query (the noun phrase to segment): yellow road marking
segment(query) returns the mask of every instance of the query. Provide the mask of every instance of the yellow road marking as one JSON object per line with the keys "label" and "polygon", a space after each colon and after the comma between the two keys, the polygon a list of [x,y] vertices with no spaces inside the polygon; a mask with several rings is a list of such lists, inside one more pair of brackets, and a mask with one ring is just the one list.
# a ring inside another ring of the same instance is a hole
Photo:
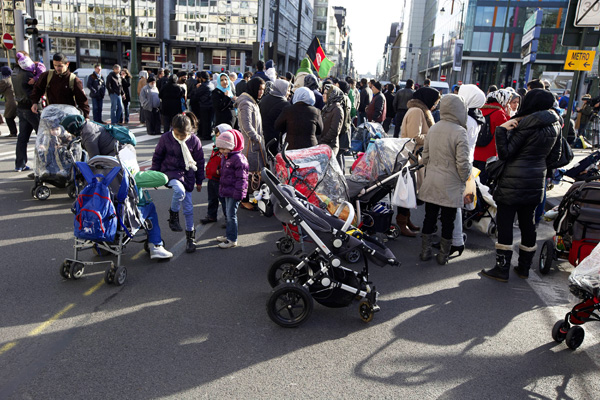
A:
{"label": "yellow road marking", "polygon": [[89,296],[92,294],[99,288],[104,284],[104,279],[103,279],[94,286],[88,290],[84,293],[84,296]]}
{"label": "yellow road marking", "polygon": [[136,260],[140,258],[142,255],[146,253],[143,249],[138,252],[138,253],[131,257],[132,260]]}
{"label": "yellow road marking", "polygon": [[10,350],[14,347],[16,346],[17,342],[15,341],[5,344],[1,349],[0,347],[0,355],[1,355],[6,352]]}
{"label": "yellow road marking", "polygon": [[75,303],[71,303],[64,308],[56,314],[40,325],[36,328],[29,332],[28,336],[35,336],[39,334],[48,327],[55,321],[68,311],[75,306]]}

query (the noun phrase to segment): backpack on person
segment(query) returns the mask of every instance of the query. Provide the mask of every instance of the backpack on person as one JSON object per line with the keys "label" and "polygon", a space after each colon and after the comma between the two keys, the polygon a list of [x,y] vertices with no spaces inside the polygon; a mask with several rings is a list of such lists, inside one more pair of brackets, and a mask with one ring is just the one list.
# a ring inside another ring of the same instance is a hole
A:
{"label": "backpack on person", "polygon": [[[75,93],[74,91],[76,76],[74,73],[70,73],[68,87],[71,92],[72,93],[75,104],[77,104],[75,97]],[[45,93],[47,93],[52,79],[55,71],[53,70],[49,70],[48,72]],[[46,94],[46,100],[48,106],[50,103]]]}
{"label": "backpack on person", "polygon": [[90,121],[104,128],[108,132],[110,133],[113,138],[122,144],[130,144],[136,146],[137,142],[136,138],[130,131],[127,127],[118,125],[103,124],[95,121]]}
{"label": "backpack on person", "polygon": [[79,194],[74,204],[74,211],[75,215],[74,224],[74,234],[76,238],[83,240],[101,241],[110,242],[114,241],[115,236],[119,222],[113,201],[113,197],[110,191],[109,186],[121,171],[121,167],[115,167],[105,176],[101,174],[94,175],[88,164],[83,162],[77,162],[77,166],[87,183],[86,187]]}
{"label": "backpack on person", "polygon": [[490,144],[494,137],[494,133],[491,130],[491,126],[490,115],[484,116],[485,123],[481,125],[477,138],[476,147],[485,147]]}

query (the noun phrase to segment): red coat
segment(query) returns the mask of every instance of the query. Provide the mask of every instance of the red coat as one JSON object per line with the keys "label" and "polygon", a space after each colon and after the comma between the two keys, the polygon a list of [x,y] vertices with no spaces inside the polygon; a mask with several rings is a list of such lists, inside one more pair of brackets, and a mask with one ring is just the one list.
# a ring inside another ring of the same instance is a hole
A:
{"label": "red coat", "polygon": [[481,110],[484,117],[490,115],[490,127],[491,131],[494,135],[494,137],[488,145],[484,147],[475,147],[474,156],[474,160],[484,162],[491,157],[497,156],[495,133],[497,127],[510,119],[510,118],[502,108],[499,103],[494,102],[484,105]]}
{"label": "red coat", "polygon": [[215,146],[206,165],[206,179],[218,181],[220,180],[220,173],[217,171],[220,169],[221,161],[221,154],[219,150]]}

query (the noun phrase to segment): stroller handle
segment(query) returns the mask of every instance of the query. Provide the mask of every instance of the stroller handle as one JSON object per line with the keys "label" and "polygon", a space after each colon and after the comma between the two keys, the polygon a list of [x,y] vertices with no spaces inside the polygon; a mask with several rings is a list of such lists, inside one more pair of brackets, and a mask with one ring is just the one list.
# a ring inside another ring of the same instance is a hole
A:
{"label": "stroller handle", "polygon": [[286,151],[288,146],[288,142],[285,142],[282,147],[281,152],[282,159],[283,159],[286,165],[286,167],[290,168],[291,167],[294,171],[300,168],[299,167],[299,166],[289,159],[286,155]]}
{"label": "stroller handle", "polygon": [[348,216],[343,225],[341,229],[341,230],[345,232],[348,231],[355,216],[355,212],[353,207],[352,204],[346,201],[343,201],[342,203],[337,209],[334,215],[334,216],[339,218],[339,216],[345,207],[348,207]]}

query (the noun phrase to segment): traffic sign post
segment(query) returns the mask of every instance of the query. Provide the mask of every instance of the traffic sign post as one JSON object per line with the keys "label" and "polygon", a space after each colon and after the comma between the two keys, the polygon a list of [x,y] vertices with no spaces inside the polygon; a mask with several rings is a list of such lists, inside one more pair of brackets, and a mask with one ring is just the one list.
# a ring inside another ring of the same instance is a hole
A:
{"label": "traffic sign post", "polygon": [[591,71],[595,55],[595,51],[575,50],[569,50],[564,66],[564,70],[585,71]]}
{"label": "traffic sign post", "polygon": [[538,9],[525,23],[523,31],[523,35],[521,43],[522,48],[521,51],[522,63],[526,65],[525,82],[529,81],[531,73],[531,64],[535,62],[538,49],[539,39],[541,32],[541,27],[543,15],[541,9]]}
{"label": "traffic sign post", "polygon": [[445,82],[446,80],[446,75],[441,75],[440,77],[440,81]]}
{"label": "traffic sign post", "polygon": [[13,49],[14,45],[13,38],[9,33],[4,33],[2,37],[2,41],[6,49],[9,50]]}
{"label": "traffic sign post", "polygon": [[579,0],[576,11],[574,23],[574,26],[583,28],[588,27],[596,28],[600,26],[600,0]]}

